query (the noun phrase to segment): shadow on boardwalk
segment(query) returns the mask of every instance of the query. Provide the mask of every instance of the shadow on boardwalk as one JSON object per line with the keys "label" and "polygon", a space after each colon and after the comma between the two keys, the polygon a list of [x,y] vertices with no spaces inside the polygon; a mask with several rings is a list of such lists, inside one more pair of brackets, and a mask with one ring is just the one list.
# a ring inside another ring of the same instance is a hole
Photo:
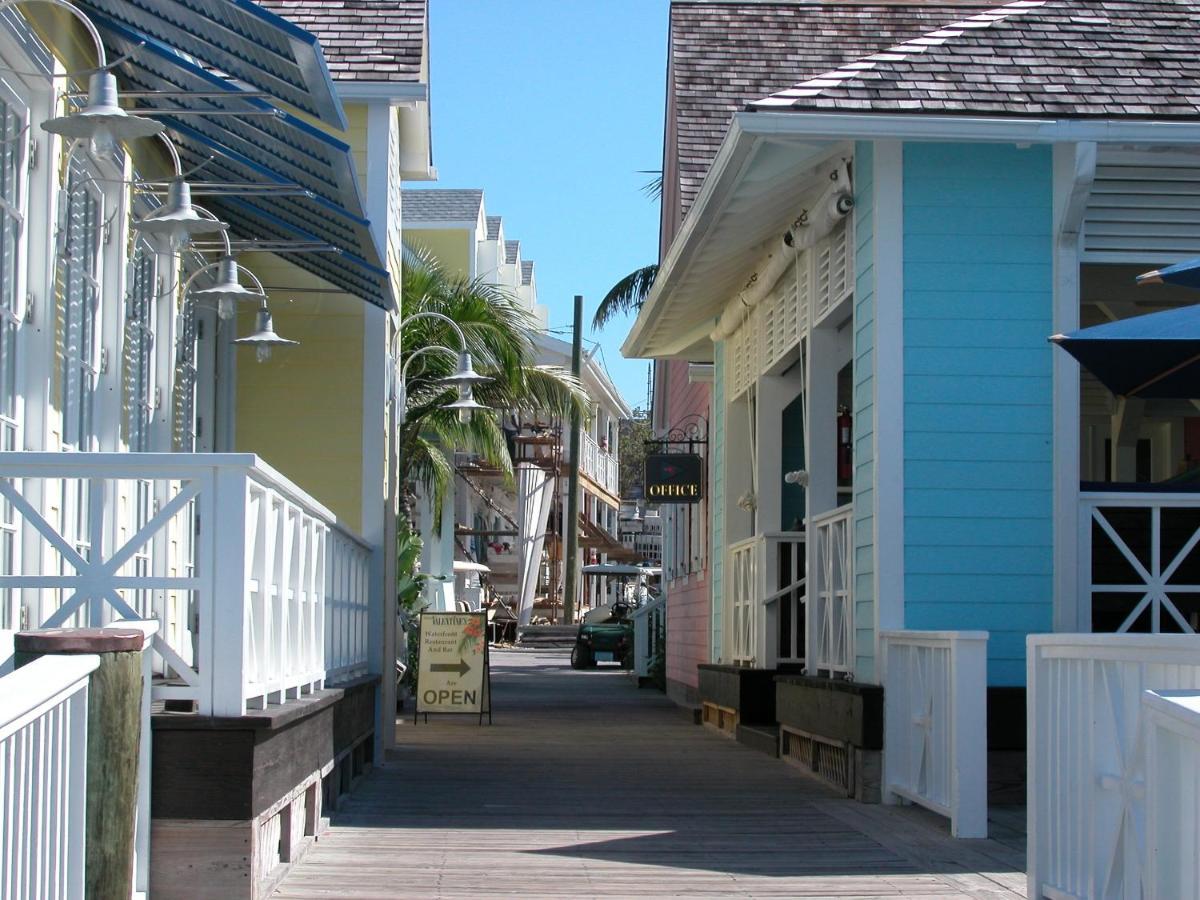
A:
{"label": "shadow on boardwalk", "polygon": [[1019,834],[1000,825],[1001,840],[953,841],[942,820],[918,810],[863,805],[845,800],[801,772],[699,727],[657,692],[635,689],[626,673],[617,670],[571,671],[564,653],[513,651],[494,653],[495,724],[479,727],[474,718],[430,718],[429,724],[399,724],[397,751],[346,800],[329,830],[277,890],[278,898],[529,897],[731,896],[736,897],[1019,897],[1025,884]]}

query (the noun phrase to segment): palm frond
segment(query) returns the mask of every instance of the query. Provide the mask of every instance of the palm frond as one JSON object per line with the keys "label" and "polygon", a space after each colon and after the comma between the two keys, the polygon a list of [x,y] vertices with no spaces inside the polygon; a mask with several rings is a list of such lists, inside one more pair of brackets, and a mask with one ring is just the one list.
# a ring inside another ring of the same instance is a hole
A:
{"label": "palm frond", "polygon": [[653,264],[634,271],[617,282],[608,292],[598,305],[592,321],[592,329],[600,329],[611,319],[620,314],[639,311],[650,291],[658,272],[658,264]]}

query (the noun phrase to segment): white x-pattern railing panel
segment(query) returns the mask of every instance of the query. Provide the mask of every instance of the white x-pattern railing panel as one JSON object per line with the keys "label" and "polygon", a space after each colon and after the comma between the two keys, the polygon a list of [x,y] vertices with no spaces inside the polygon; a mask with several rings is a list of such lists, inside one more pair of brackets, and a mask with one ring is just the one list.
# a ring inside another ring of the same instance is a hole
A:
{"label": "white x-pattern railing panel", "polygon": [[0,849],[0,899],[41,898],[48,900],[75,900],[84,896],[85,826],[88,679],[100,662],[96,655],[44,657],[0,678]]}
{"label": "white x-pattern railing panel", "polygon": [[340,676],[366,671],[369,546],[337,525],[334,514],[252,454],[159,454],[7,453],[0,457],[0,491],[21,517],[24,549],[18,575],[0,575],[0,586],[19,590],[32,622],[42,626],[101,625],[116,619],[155,618],[161,625],[154,641],[157,698],[193,700],[203,714],[242,715],[246,708],[281,702],[322,686],[330,671]]}
{"label": "white x-pattern railing panel", "polygon": [[812,519],[812,531],[814,544],[811,577],[813,588],[809,611],[808,631],[810,646],[808,657],[813,674],[849,674],[853,672],[855,658],[853,591],[853,504],[847,504]]}
{"label": "white x-pattern railing panel", "polygon": [[[1123,493],[1095,492],[1080,495],[1080,561],[1081,621],[1094,630],[1169,632],[1193,633],[1200,629],[1200,499],[1200,493]],[[1113,626],[1102,629],[1091,623],[1100,615]]]}
{"label": "white x-pattern railing panel", "polygon": [[736,665],[753,665],[756,660],[756,644],[758,611],[760,539],[752,536],[729,546],[727,563],[730,661]]}
{"label": "white x-pattern railing panel", "polygon": [[884,688],[885,720],[884,799],[891,802],[898,798],[917,803],[950,818],[952,835],[964,838],[987,837],[987,632],[881,631],[881,669]]}
{"label": "white x-pattern railing panel", "polygon": [[633,612],[631,616],[634,627],[634,672],[637,677],[643,678],[649,675],[651,661],[665,651],[666,605],[665,596],[660,596],[644,604]]}
{"label": "white x-pattern railing panel", "polygon": [[1147,691],[1142,698],[1146,743],[1147,792],[1146,797],[1147,858],[1146,893],[1149,900],[1200,900],[1200,737],[1200,691]]}
{"label": "white x-pattern railing panel", "polygon": [[1095,635],[1057,634],[1028,637],[1028,896],[1135,900],[1144,896],[1147,869],[1145,745],[1142,696],[1146,690],[1200,690],[1200,637],[1193,635]]}

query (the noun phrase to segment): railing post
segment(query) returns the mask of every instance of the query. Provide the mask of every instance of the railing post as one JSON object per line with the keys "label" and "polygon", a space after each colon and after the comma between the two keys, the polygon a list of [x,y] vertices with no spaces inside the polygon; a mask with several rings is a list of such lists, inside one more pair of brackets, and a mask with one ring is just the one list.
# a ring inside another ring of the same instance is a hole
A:
{"label": "railing post", "polygon": [[201,615],[200,630],[201,676],[210,683],[211,709],[199,709],[201,715],[240,716],[245,713],[245,688],[247,556],[250,552],[246,472],[239,468],[217,467],[213,482],[212,521],[202,523],[202,528],[209,529],[209,540],[204,543],[213,550],[211,557],[202,561],[210,574],[211,593],[207,621]]}
{"label": "railing post", "polygon": [[951,718],[951,835],[960,838],[986,838],[988,833],[987,776],[987,633],[954,635],[950,638]]}
{"label": "railing post", "polygon": [[45,655],[97,654],[101,662],[90,678],[87,719],[86,808],[86,853],[84,867],[84,897],[88,900],[111,900],[133,895],[140,750],[142,741],[143,649],[147,636],[141,628],[53,629],[18,633],[15,640],[17,668]]}

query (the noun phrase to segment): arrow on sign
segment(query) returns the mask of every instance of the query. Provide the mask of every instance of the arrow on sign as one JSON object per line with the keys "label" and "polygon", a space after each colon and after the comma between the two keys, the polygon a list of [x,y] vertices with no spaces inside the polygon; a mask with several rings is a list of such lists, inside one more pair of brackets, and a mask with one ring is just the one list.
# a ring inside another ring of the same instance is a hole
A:
{"label": "arrow on sign", "polygon": [[460,677],[466,674],[471,669],[461,657],[459,663],[455,664],[436,663],[432,663],[430,668],[432,672],[457,672]]}

